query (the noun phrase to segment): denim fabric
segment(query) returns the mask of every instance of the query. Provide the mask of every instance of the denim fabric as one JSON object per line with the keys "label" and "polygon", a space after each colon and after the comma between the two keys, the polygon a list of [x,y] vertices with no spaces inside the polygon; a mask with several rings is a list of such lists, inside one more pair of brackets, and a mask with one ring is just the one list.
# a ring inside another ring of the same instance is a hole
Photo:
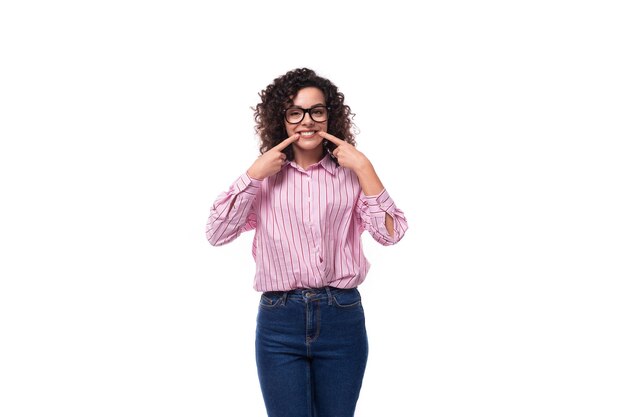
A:
{"label": "denim fabric", "polygon": [[258,310],[256,337],[256,356],[259,379],[267,411],[269,417],[353,417],[367,361],[368,346],[364,315],[360,294],[357,289],[340,289],[325,287],[316,289],[302,289],[285,292],[266,292],[262,294]]}

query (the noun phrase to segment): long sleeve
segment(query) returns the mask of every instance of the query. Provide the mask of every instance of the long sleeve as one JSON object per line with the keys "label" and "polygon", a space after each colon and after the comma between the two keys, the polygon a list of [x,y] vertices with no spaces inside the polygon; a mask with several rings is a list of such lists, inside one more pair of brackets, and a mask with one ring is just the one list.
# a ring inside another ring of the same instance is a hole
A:
{"label": "long sleeve", "polygon": [[254,208],[254,200],[260,188],[261,181],[250,177],[245,173],[232,184],[227,192],[221,194],[214,203],[211,208],[209,217],[206,226],[206,236],[210,244],[216,246],[222,245],[230,242],[239,236],[242,232],[254,229],[256,226],[256,214]]}
{"label": "long sleeve", "polygon": [[[355,208],[357,217],[360,219],[363,229],[367,230],[375,240],[385,246],[392,245],[400,241],[408,227],[406,219],[403,212],[395,206],[395,204],[384,188],[378,195],[370,196],[366,196],[361,192]],[[385,223],[386,214],[389,214],[393,220],[394,230],[393,237],[389,235]]]}

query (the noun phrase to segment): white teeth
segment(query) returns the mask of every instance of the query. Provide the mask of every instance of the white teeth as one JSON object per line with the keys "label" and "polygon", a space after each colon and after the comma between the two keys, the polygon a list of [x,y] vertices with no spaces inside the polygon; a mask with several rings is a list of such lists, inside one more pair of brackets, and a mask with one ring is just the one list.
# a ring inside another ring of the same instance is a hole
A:
{"label": "white teeth", "polygon": [[301,132],[299,133],[303,136],[311,136],[315,134],[315,132],[314,131],[311,131],[307,132]]}

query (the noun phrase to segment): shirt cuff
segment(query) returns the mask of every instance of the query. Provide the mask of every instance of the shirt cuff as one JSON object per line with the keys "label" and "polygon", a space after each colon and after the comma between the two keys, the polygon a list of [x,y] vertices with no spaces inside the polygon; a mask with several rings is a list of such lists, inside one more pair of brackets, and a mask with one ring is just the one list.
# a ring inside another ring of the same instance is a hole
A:
{"label": "shirt cuff", "polygon": [[370,208],[370,213],[372,214],[380,212],[393,213],[395,205],[385,188],[379,194],[371,196],[362,195],[363,204]]}
{"label": "shirt cuff", "polygon": [[256,194],[260,188],[262,180],[255,179],[251,177],[246,172],[240,176],[235,182],[232,186],[233,191],[238,194],[245,190],[249,189],[248,192],[251,193]]}

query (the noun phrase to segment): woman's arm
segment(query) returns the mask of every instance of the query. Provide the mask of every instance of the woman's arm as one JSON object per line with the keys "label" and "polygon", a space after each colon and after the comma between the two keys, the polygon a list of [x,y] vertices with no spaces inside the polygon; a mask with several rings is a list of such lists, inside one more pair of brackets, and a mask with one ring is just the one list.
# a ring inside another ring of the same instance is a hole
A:
{"label": "woman's arm", "polygon": [[[373,166],[368,159],[367,162],[363,164],[354,170],[358,178],[363,192],[366,197],[379,195],[384,189],[383,185],[375,171]],[[394,222],[392,217],[386,212],[385,219],[385,226],[390,236],[394,237]]]}
{"label": "woman's arm", "polygon": [[233,183],[227,192],[221,194],[213,204],[206,226],[206,236],[210,244],[217,246],[228,243],[236,238],[244,231],[251,230],[256,227],[256,214],[254,208],[254,200],[260,188],[261,181],[252,178],[246,173]]}
{"label": "woman's arm", "polygon": [[295,134],[280,143],[259,157],[243,175],[230,187],[229,191],[219,196],[212,207],[206,227],[206,236],[211,244],[217,246],[230,242],[237,237],[244,231],[256,228],[256,215],[254,211],[254,200],[260,188],[263,179],[280,171],[286,157],[282,151],[288,146],[299,139],[300,135]]}
{"label": "woman's arm", "polygon": [[[340,165],[354,171],[358,178],[363,193],[357,205],[357,213],[362,219],[366,227],[376,240],[384,244],[393,244],[400,240],[408,226],[403,214],[395,205],[385,190],[369,159],[352,145],[325,132],[317,132],[323,137],[338,146],[333,153]],[[384,236],[381,230],[377,230],[382,226],[386,229],[388,236]],[[384,212],[384,222],[378,221]]]}

